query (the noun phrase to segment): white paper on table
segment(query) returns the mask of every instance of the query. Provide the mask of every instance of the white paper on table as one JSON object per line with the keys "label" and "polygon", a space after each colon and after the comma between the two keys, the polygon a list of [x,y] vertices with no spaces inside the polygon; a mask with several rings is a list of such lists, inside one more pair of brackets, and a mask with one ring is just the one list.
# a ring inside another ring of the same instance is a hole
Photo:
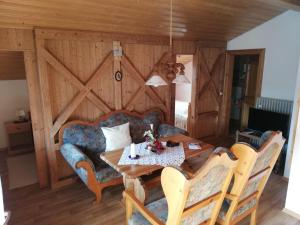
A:
{"label": "white paper on table", "polygon": [[197,150],[201,149],[201,147],[199,143],[189,143],[189,145],[188,145],[190,150]]}

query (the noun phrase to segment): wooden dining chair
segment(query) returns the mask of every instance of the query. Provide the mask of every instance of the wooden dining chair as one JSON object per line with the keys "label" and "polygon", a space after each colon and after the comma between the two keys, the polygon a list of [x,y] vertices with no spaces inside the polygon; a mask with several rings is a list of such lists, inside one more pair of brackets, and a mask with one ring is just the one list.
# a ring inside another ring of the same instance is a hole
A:
{"label": "wooden dining chair", "polygon": [[237,164],[237,160],[231,160],[225,151],[220,153],[211,155],[206,163],[191,177],[186,177],[189,176],[179,169],[171,167],[166,167],[162,172],[161,181],[165,197],[149,204],[145,206],[129,191],[124,191],[124,195],[126,206],[126,224],[131,225],[147,225],[151,224],[158,225],[180,225],[178,224],[187,225],[211,225],[215,224],[218,214],[233,175],[233,172]]}
{"label": "wooden dining chair", "polygon": [[233,184],[225,198],[225,200],[220,211],[217,223],[223,225],[232,225],[236,224],[247,216],[251,215],[250,225],[256,225],[256,217],[259,201],[265,186],[283,146],[285,140],[282,136],[281,132],[269,132],[269,137],[258,150],[256,150],[248,144],[242,143],[237,143],[232,146],[231,150],[239,160],[234,175]]}

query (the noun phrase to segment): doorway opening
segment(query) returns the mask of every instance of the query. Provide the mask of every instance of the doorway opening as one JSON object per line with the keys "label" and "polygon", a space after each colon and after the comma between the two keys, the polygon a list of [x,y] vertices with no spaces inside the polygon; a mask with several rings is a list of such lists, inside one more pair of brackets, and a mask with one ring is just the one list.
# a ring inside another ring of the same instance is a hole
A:
{"label": "doorway opening", "polygon": [[179,84],[175,84],[176,88],[175,89],[175,126],[176,126],[185,130],[189,131],[189,119],[192,90],[192,84],[193,62],[193,55],[177,55],[176,60],[177,63],[182,63],[185,67],[185,75],[190,82],[190,83]]}
{"label": "doorway opening", "polygon": [[29,185],[38,182],[37,177],[36,162],[34,150],[33,133],[31,123],[28,89],[24,60],[24,55],[22,51],[0,51],[0,102],[1,107],[0,108],[0,146],[1,154],[7,154],[6,162],[8,169],[8,181],[9,189],[13,189]]}
{"label": "doorway opening", "polygon": [[229,91],[230,97],[229,99],[230,103],[229,117],[228,119],[229,123],[228,130],[230,135],[234,135],[237,130],[242,130],[248,127],[249,109],[255,106],[256,99],[260,96],[261,90],[262,76],[264,57],[264,49],[259,50],[247,50],[229,51],[229,65],[228,65],[230,69],[229,76],[231,79]]}
{"label": "doorway opening", "polygon": [[235,56],[233,75],[232,87],[231,102],[230,127],[230,133],[234,133],[235,131],[246,127],[247,125],[249,107],[255,105],[255,95],[256,83],[258,72],[259,55],[243,55],[241,56]]}

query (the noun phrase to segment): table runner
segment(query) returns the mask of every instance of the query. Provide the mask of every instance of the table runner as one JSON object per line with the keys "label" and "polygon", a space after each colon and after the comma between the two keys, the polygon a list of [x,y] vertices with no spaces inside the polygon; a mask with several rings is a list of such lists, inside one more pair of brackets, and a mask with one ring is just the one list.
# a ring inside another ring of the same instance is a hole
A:
{"label": "table runner", "polygon": [[166,149],[160,154],[153,153],[149,153],[149,151],[145,149],[148,143],[144,142],[143,143],[137,144],[136,147],[136,154],[140,156],[140,158],[135,160],[129,159],[130,151],[130,146],[125,147],[122,155],[118,163],[118,165],[158,165],[166,167],[167,166],[179,166],[183,163],[185,159],[185,155],[183,145],[181,142],[180,145],[176,147],[165,147]]}

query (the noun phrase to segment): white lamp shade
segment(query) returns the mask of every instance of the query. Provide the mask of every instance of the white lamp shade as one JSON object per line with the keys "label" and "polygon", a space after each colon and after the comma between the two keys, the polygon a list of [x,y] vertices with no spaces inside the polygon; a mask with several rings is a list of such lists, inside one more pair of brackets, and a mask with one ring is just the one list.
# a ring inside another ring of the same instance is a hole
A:
{"label": "white lamp shade", "polygon": [[168,85],[166,81],[165,80],[161,78],[162,77],[158,75],[154,75],[152,76],[146,81],[146,85],[151,86],[157,87],[159,86]]}
{"label": "white lamp shade", "polygon": [[190,82],[186,76],[185,75],[181,75],[177,74],[176,77],[172,82],[172,83],[179,84],[190,84]]}

